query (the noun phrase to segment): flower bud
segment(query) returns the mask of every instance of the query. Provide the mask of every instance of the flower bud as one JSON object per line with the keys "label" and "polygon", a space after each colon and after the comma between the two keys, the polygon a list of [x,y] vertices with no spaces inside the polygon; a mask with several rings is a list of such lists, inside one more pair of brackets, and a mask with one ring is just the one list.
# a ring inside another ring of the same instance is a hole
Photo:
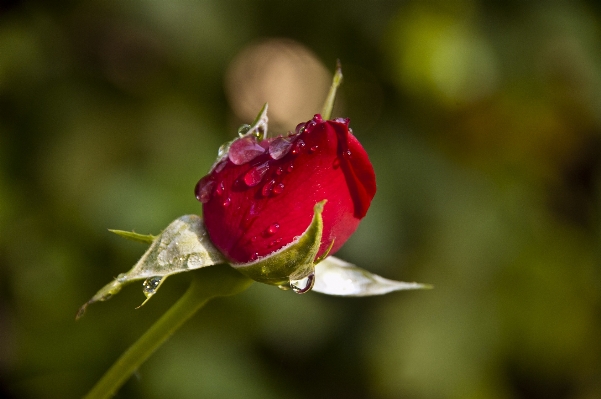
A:
{"label": "flower bud", "polygon": [[349,121],[341,118],[324,122],[319,114],[309,121],[298,125],[295,131],[283,136],[262,139],[261,135],[247,134],[229,144],[227,155],[223,153],[208,175],[199,180],[195,190],[197,199],[203,203],[203,214],[205,226],[211,241],[232,264],[240,270],[246,265],[256,263],[266,257],[273,256],[299,239],[307,231],[317,213],[316,204],[327,202],[319,213],[323,224],[315,257],[319,258],[328,252],[335,253],[356,229],[360,220],[365,216],[376,190],[375,174],[366,152],[348,127]]}

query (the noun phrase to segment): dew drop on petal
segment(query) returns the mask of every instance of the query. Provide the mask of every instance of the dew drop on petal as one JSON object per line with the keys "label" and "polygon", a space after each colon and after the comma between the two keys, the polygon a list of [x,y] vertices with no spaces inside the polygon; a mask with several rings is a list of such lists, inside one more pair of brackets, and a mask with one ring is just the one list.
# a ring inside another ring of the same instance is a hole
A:
{"label": "dew drop on petal", "polygon": [[197,200],[204,204],[208,202],[211,199],[212,191],[214,185],[214,181],[207,175],[200,180],[197,184],[195,188],[195,192]]}
{"label": "dew drop on petal", "polygon": [[270,195],[275,184],[275,180],[271,180],[263,186],[262,191],[261,190],[262,195],[266,197]]}
{"label": "dew drop on petal", "polygon": [[315,281],[315,274],[311,272],[307,277],[297,280],[290,280],[290,286],[295,293],[300,294],[306,293],[312,289]]}
{"label": "dew drop on petal", "polygon": [[252,168],[245,174],[243,180],[247,186],[252,187],[258,185],[262,180],[265,174],[269,168],[269,162],[265,162]]}
{"label": "dew drop on petal", "polygon": [[340,166],[340,159],[337,157],[336,157],[333,162],[333,167],[334,169],[338,169]]}
{"label": "dew drop on petal", "polygon": [[225,160],[219,163],[215,166],[214,171],[215,173],[219,173],[224,169],[227,164],[227,160]]}
{"label": "dew drop on petal", "polygon": [[289,152],[292,145],[292,141],[282,137],[278,137],[269,143],[269,153],[272,159],[278,160],[285,156]]}
{"label": "dew drop on petal", "polygon": [[291,173],[294,167],[292,163],[291,163],[287,166],[286,171],[289,173]]}
{"label": "dew drop on petal", "polygon": [[301,153],[305,146],[304,140],[300,139],[295,142],[294,147],[291,152],[293,155],[297,155]]}
{"label": "dew drop on petal", "polygon": [[229,150],[231,143],[229,142],[221,145],[218,150],[218,157],[221,157],[225,155]]}
{"label": "dew drop on petal", "polygon": [[318,148],[317,144],[316,146],[315,144],[314,146],[310,147],[309,152],[312,153],[316,152]]}
{"label": "dew drop on petal", "polygon": [[278,231],[279,227],[280,227],[278,223],[274,223],[268,227],[266,231],[266,233],[269,237],[270,236],[274,234]]}
{"label": "dew drop on petal", "polygon": [[284,184],[283,183],[279,183],[273,187],[272,192],[275,195],[281,194],[282,193],[284,188]]}
{"label": "dew drop on petal", "polygon": [[225,207],[229,206],[231,202],[231,198],[227,197],[227,198],[223,200],[222,205]]}
{"label": "dew drop on petal", "polygon": [[276,175],[280,176],[281,175],[284,173],[284,170],[281,166],[277,168],[276,171]]}
{"label": "dew drop on petal", "polygon": [[225,190],[224,183],[223,181],[219,183],[215,191],[218,195],[222,195],[224,192]]}
{"label": "dew drop on petal", "polygon": [[251,161],[252,160],[266,151],[262,146],[257,143],[255,138],[251,137],[244,137],[234,141],[231,145],[229,151],[228,156],[231,162],[237,165],[241,165]]}
{"label": "dew drop on petal", "polygon": [[300,134],[304,132],[304,130],[306,123],[303,122],[298,124],[295,129],[295,134]]}

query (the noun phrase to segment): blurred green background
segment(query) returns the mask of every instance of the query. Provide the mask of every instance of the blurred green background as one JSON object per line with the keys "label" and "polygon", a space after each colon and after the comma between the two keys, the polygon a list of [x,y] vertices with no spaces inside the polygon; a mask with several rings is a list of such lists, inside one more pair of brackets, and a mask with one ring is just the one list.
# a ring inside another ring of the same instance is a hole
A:
{"label": "blurred green background", "polygon": [[379,191],[363,223],[338,256],[388,278],[434,284],[435,290],[361,299],[328,297],[313,293],[301,296],[256,283],[241,295],[212,302],[158,351],[119,392],[118,398],[493,398],[601,398],[601,277],[600,273],[601,141],[601,8],[593,1],[534,2],[469,0],[320,2],[316,1],[24,1],[0,2],[0,396],[10,398],[80,398],[113,362],[136,339],[185,291],[190,276],[171,277],[149,304],[135,311],[143,299],[140,285],[129,286],[111,301],[91,306],[84,318],[75,323],[75,310],[105,284],[135,263],[146,247],[109,234],[107,227],[155,234],[180,215],[202,211],[192,189],[214,161],[218,145],[234,137],[238,124],[249,122],[265,100],[270,102],[271,132],[283,133],[320,110],[337,57],[342,61],[345,78],[334,116],[347,116],[374,163]]}

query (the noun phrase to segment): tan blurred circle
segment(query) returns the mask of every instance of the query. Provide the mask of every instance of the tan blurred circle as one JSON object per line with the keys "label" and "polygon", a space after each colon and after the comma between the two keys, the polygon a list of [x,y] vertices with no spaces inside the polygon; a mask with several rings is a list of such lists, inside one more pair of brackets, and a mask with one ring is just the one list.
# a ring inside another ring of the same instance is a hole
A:
{"label": "tan blurred circle", "polygon": [[269,103],[270,130],[272,134],[294,129],[295,125],[309,119],[316,113],[320,112],[331,82],[331,74],[311,51],[297,42],[287,39],[270,39],[245,47],[231,62],[225,77],[225,87],[229,102],[237,117],[245,123],[251,123],[265,102]]}

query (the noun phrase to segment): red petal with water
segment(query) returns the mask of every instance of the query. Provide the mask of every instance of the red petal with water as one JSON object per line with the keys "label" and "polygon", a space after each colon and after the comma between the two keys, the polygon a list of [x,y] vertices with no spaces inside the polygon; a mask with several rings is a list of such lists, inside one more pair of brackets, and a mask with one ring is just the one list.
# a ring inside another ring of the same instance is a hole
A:
{"label": "red petal with water", "polygon": [[[348,119],[324,121],[317,115],[301,127],[298,134],[293,134],[285,139],[292,141],[289,151],[279,159],[275,159],[266,151],[239,166],[228,160],[225,167],[203,178],[203,208],[204,220],[209,236],[217,248],[233,263],[248,263],[259,257],[265,256],[288,244],[305,231],[311,221],[315,204],[327,198],[323,214],[324,228],[319,256],[334,242],[330,255],[342,246],[356,229],[360,220],[365,216],[376,190],[375,176],[372,166],[364,149],[348,129]],[[212,182],[213,191],[207,196],[207,181]]]}

